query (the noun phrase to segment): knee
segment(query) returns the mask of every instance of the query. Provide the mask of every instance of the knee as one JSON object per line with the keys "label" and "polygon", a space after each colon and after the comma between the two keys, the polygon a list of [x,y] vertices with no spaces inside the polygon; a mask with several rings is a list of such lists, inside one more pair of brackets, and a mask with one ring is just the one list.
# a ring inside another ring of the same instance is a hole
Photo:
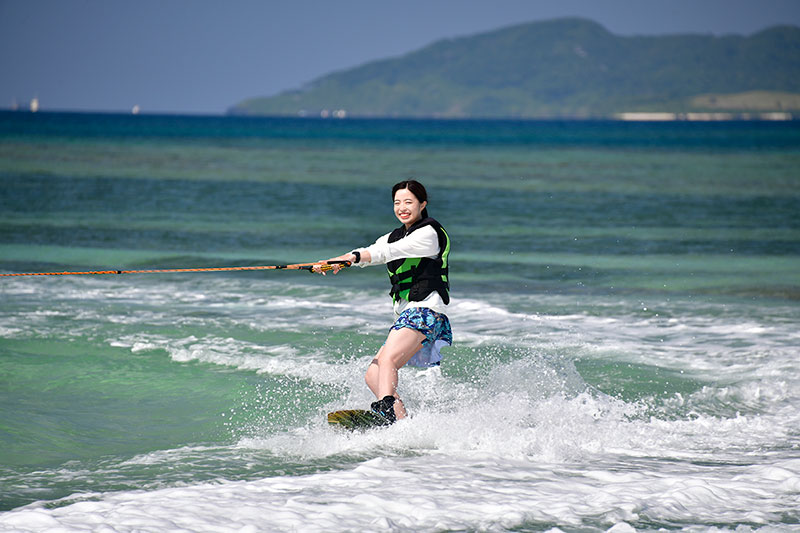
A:
{"label": "knee", "polygon": [[373,360],[372,364],[377,368],[386,366],[391,367],[398,368],[397,360],[403,357],[401,353],[395,353],[390,350],[382,350]]}

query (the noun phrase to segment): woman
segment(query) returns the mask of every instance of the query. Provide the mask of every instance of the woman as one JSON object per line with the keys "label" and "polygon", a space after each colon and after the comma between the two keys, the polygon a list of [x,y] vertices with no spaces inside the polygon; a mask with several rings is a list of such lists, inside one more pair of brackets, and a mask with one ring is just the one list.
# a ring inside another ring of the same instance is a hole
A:
{"label": "woman", "polygon": [[[407,416],[407,412],[397,393],[398,370],[406,364],[423,367],[438,366],[441,359],[439,347],[452,344],[452,333],[446,311],[449,300],[448,261],[450,241],[444,228],[427,214],[427,194],[423,185],[413,179],[396,184],[392,190],[395,215],[403,225],[376,240],[374,244],[331,259],[329,261],[347,261],[361,267],[386,263],[392,287],[390,293],[396,318],[385,342],[367,369],[365,381],[378,400],[371,405],[373,411],[385,417],[390,424]],[[336,264],[332,271],[336,274],[340,268]],[[325,274],[320,268],[317,272]]]}

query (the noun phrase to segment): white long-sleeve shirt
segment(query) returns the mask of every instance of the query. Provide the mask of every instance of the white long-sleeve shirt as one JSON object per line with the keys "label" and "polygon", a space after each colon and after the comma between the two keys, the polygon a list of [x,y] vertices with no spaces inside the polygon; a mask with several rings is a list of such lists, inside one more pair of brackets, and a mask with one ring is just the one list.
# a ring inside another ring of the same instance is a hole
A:
{"label": "white long-sleeve shirt", "polygon": [[[435,259],[439,254],[440,248],[436,231],[432,226],[428,225],[420,228],[408,235],[392,243],[388,242],[390,233],[381,236],[371,245],[365,248],[357,249],[360,253],[364,250],[368,251],[371,258],[369,262],[361,262],[357,264],[362,267],[385,264],[394,260],[417,257],[424,257]],[[421,307],[427,307],[439,313],[446,314],[447,306],[437,291],[434,291],[422,301],[410,302],[399,297],[393,304],[394,312],[398,315],[408,308]]]}

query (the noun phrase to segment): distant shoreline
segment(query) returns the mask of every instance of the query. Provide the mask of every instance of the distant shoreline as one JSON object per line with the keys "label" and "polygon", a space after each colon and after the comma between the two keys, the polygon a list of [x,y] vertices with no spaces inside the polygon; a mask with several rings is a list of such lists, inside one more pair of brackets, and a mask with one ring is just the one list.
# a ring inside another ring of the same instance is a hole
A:
{"label": "distant shoreline", "polygon": [[624,121],[646,121],[650,122],[657,121],[750,121],[754,120],[761,121],[789,121],[797,118],[792,113],[784,112],[742,113],[723,113],[715,112],[711,113],[699,112],[676,113],[672,112],[626,112],[616,114],[614,118]]}
{"label": "distant shoreline", "polygon": [[344,116],[300,114],[276,114],[272,115],[250,114],[235,112],[211,113],[171,112],[161,111],[148,113],[141,111],[135,113],[122,111],[88,110],[41,110],[33,111],[0,107],[0,114],[24,116],[49,115],[93,115],[147,117],[194,117],[250,119],[291,119],[326,122],[372,120],[465,122],[472,121],[543,122],[588,122],[592,121],[639,122],[724,122],[755,121],[776,122],[800,120],[800,113],[782,112],[662,112],[620,112],[605,116],[547,116],[537,117],[467,116],[453,117],[449,116],[395,115],[380,116],[376,115],[350,115]]}

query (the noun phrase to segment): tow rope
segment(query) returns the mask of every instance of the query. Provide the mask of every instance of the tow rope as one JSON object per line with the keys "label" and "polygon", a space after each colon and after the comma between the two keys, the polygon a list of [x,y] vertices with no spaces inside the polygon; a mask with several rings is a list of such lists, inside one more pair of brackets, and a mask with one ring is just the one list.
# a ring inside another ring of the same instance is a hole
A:
{"label": "tow rope", "polygon": [[78,275],[111,275],[134,274],[177,273],[200,272],[241,271],[274,270],[306,270],[310,272],[316,267],[320,267],[320,270],[326,272],[334,269],[335,265],[345,268],[351,266],[351,262],[347,261],[323,261],[319,262],[283,265],[261,266],[243,266],[200,268],[145,269],[143,270],[109,270],[87,271],[49,272],[5,273],[0,273],[0,277],[27,276],[55,276]]}

